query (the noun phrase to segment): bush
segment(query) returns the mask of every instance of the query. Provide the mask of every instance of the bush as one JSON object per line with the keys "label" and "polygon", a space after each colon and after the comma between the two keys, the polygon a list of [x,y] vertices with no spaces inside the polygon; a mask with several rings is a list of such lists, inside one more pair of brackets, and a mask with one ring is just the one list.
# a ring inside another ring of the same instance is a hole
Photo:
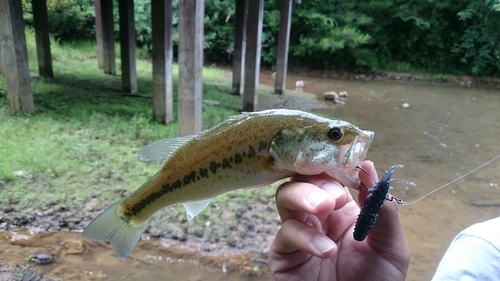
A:
{"label": "bush", "polygon": [[[47,0],[47,4],[49,25],[51,35],[58,41],[87,40],[94,40],[95,36],[95,19],[93,1],[89,0]],[[33,19],[31,1],[23,0],[23,7],[25,23],[29,27],[33,27]]]}
{"label": "bush", "polygon": [[[309,66],[326,69],[375,70],[392,70],[393,67],[432,73],[488,75],[500,75],[500,65],[500,4],[496,1],[439,0],[374,0],[370,1],[342,0],[307,0],[298,5],[294,4],[290,37],[289,60],[291,66]],[[216,63],[231,63],[234,41],[235,0],[205,0],[204,37],[205,61]],[[50,30],[56,40],[95,40],[93,0],[48,0]],[[263,65],[274,67],[276,56],[280,17],[281,0],[265,0],[261,58]],[[151,0],[134,0],[137,46],[150,52],[152,48]],[[173,29],[174,53],[178,40],[178,0],[173,0]],[[115,39],[119,40],[118,0],[114,0]],[[23,0],[27,25],[32,25],[30,1]]]}

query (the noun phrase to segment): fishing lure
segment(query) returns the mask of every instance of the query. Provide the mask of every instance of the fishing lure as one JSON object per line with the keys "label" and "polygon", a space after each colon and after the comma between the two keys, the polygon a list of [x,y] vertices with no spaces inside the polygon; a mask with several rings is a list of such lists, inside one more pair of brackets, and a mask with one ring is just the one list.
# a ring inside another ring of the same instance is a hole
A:
{"label": "fishing lure", "polygon": [[386,171],[381,179],[374,187],[369,189],[370,192],[365,201],[364,206],[358,216],[353,235],[355,240],[359,241],[363,241],[373,227],[378,217],[379,212],[385,200],[391,201],[395,200],[398,204],[402,204],[404,201],[393,196],[389,197],[387,196],[388,192],[391,188],[391,182],[402,182],[413,186],[417,185],[410,181],[398,178],[391,178],[393,173],[396,168],[403,168],[405,165],[399,164],[393,166]]}
{"label": "fishing lure", "polygon": [[[393,196],[389,197],[387,196],[388,192],[391,188],[391,182],[402,182],[414,186],[417,184],[403,179],[395,178],[391,179],[393,173],[396,168],[403,168],[401,164],[393,166],[386,171],[380,181],[376,183],[375,187],[369,189],[370,192],[365,201],[364,206],[358,216],[353,235],[355,240],[359,241],[363,241],[373,227],[378,217],[378,214],[385,200],[391,201],[395,201],[399,204],[407,205],[411,205],[446,187],[484,167],[499,158],[500,158],[500,154],[499,154],[481,165],[457,178],[427,193],[421,197],[411,202],[406,202]],[[357,168],[362,170],[363,172],[368,173],[359,166]]]}

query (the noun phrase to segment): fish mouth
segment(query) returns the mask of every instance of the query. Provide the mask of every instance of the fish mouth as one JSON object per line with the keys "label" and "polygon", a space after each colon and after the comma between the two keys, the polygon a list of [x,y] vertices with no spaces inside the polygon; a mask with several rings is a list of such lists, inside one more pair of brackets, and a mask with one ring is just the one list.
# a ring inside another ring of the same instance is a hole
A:
{"label": "fish mouth", "polygon": [[369,147],[374,136],[374,132],[365,130],[356,137],[343,156],[342,165],[346,167],[354,167],[359,166],[366,156]]}
{"label": "fish mouth", "polygon": [[360,180],[358,175],[361,163],[364,159],[367,153],[369,147],[374,136],[374,132],[365,130],[363,130],[354,140],[350,145],[345,147],[345,151],[342,155],[342,161],[337,162],[342,169],[341,176],[336,178],[343,184],[348,187],[358,190],[360,184]]}

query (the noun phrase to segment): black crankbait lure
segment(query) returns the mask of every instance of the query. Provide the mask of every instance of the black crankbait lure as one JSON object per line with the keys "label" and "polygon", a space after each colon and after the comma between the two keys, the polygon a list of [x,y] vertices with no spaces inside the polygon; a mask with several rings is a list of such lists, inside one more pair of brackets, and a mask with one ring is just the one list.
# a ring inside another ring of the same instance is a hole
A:
{"label": "black crankbait lure", "polygon": [[405,167],[401,164],[393,166],[386,171],[381,179],[374,187],[369,189],[370,192],[366,199],[363,207],[358,217],[353,234],[355,240],[359,241],[363,241],[373,227],[378,217],[378,214],[385,200],[391,201],[395,200],[397,203],[402,204],[402,200],[392,196],[390,198],[387,196],[388,192],[391,188],[391,182],[402,182],[410,185],[415,186],[413,182],[398,178],[391,178],[395,169]]}

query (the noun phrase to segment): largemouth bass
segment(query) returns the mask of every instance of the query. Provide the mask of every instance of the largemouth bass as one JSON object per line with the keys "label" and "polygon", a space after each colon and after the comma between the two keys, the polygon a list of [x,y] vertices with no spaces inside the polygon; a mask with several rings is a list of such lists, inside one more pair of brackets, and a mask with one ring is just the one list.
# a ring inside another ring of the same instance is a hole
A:
{"label": "largemouth bass", "polygon": [[190,220],[203,210],[215,196],[235,189],[265,185],[297,174],[312,175],[326,173],[344,185],[355,189],[359,189],[358,166],[364,158],[374,135],[371,131],[362,130],[346,121],[332,119],[297,110],[278,109],[237,115],[214,127],[195,135],[164,139],[149,144],[140,151],[138,160],[149,163],[162,165],[159,171],[136,191],[112,205],[90,223],[83,232],[83,236],[91,240],[100,241],[110,241],[119,258],[125,258],[133,249],[140,238],[150,216],[159,209],[177,203],[182,203],[187,211],[187,219]]}

